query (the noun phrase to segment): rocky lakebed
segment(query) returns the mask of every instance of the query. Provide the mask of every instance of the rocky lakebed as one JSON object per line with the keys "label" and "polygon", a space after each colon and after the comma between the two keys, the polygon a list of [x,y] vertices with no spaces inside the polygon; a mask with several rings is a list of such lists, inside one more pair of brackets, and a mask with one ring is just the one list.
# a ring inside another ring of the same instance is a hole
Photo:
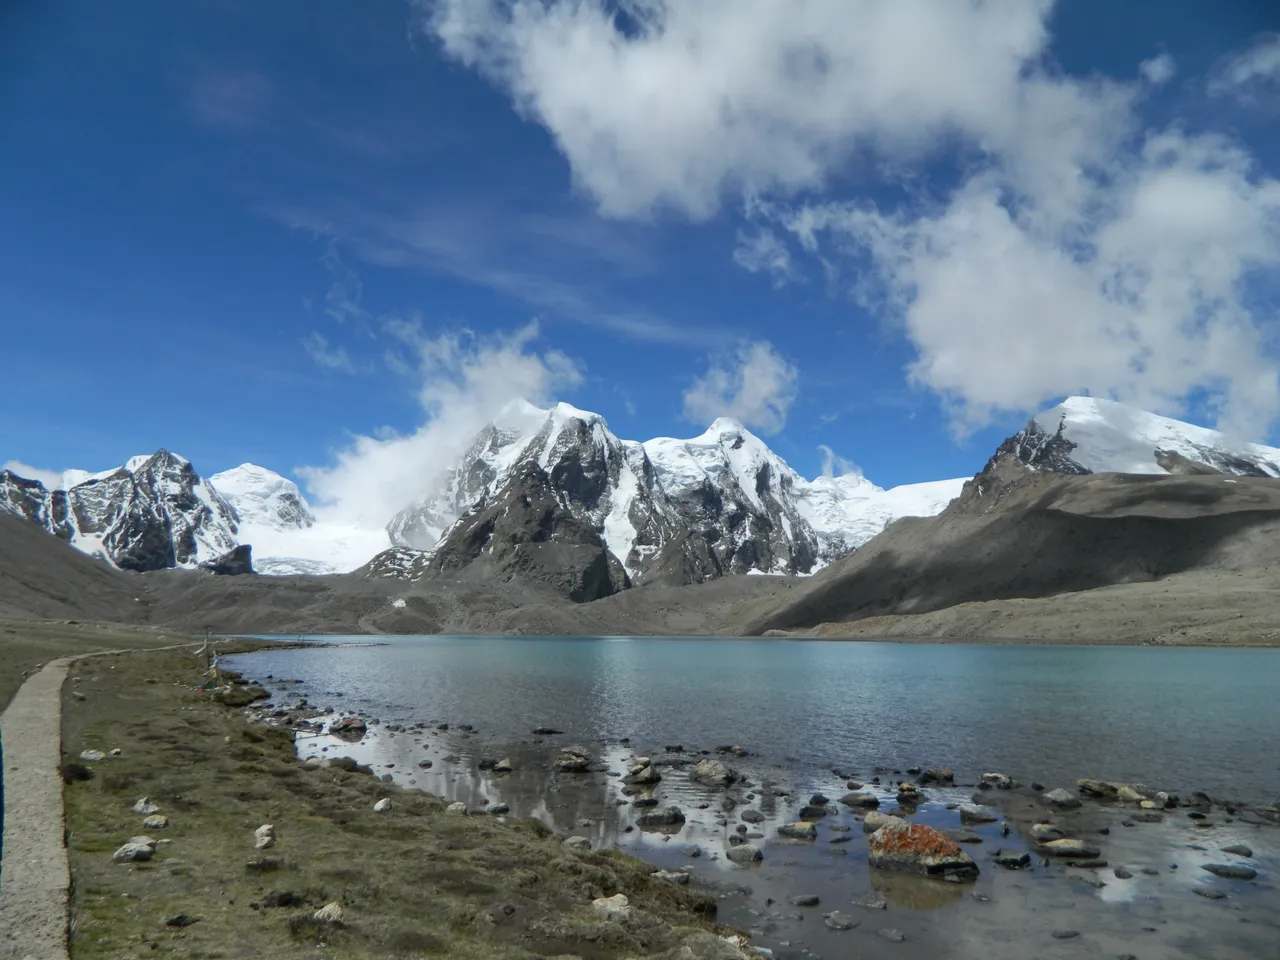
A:
{"label": "rocky lakebed", "polygon": [[341,693],[310,690],[301,682],[269,676],[256,679],[273,696],[246,709],[257,722],[293,727],[299,756],[307,765],[358,764],[386,782],[438,795],[460,816],[536,817],[577,848],[615,847],[651,863],[671,883],[698,885],[718,900],[718,919],[749,934],[752,951],[779,958],[1099,958],[1255,960],[1280,956],[1280,805],[1187,792],[1187,786],[1111,782],[1088,770],[1076,783],[1025,782],[1016,770],[952,770],[939,763],[861,768],[855,758],[834,758],[826,771],[804,771],[786,757],[756,756],[747,730],[732,744],[637,743],[625,738],[577,742],[552,727],[486,730],[481,718],[357,716],[343,711]]}

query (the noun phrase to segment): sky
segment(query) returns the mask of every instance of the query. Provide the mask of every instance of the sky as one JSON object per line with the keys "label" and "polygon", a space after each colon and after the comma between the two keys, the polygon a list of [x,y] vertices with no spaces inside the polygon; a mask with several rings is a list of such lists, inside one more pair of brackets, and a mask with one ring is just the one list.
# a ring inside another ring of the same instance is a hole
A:
{"label": "sky", "polygon": [[972,474],[1028,416],[1071,394],[1097,394],[1274,443],[1280,402],[1276,316],[1280,291],[1280,9],[1268,0],[786,0],[259,0],[61,2],[0,9],[0,421],[0,457],[41,470],[102,469],[165,446],[207,475],[250,460],[299,479],[316,499],[401,496],[456,453],[469,431],[514,397],[598,411],[620,437],[694,436],[721,414],[741,420],[805,476],[854,466],[882,486]]}

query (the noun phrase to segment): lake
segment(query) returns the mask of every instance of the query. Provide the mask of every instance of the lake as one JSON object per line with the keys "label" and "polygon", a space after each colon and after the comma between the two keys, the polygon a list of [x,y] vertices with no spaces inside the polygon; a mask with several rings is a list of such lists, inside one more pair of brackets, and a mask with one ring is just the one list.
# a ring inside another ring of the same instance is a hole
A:
{"label": "lake", "polygon": [[343,645],[261,652],[230,659],[230,665],[260,679],[267,674],[303,680],[314,703],[380,718],[384,724],[414,722],[470,724],[492,735],[517,737],[547,725],[583,741],[624,738],[650,750],[677,743],[696,750],[737,743],[768,765],[789,769],[799,778],[837,767],[867,776],[874,767],[947,766],[970,778],[991,769],[1056,787],[1086,777],[1143,782],[1158,787],[1255,802],[1280,800],[1280,655],[1270,650],[1046,645],[921,644],[741,639],[495,638],[435,637],[314,638]]}

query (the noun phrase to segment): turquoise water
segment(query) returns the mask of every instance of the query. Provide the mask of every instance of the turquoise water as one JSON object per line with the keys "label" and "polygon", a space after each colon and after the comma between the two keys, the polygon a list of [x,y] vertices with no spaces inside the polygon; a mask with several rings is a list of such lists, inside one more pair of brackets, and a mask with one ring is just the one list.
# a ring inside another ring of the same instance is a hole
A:
{"label": "turquoise water", "polygon": [[349,639],[349,645],[261,652],[232,659],[232,665],[259,679],[267,674],[304,680],[316,702],[394,722],[470,723],[491,736],[522,736],[536,726],[553,726],[583,740],[627,737],[644,749],[679,743],[692,750],[737,743],[767,762],[805,770],[843,769],[867,776],[875,766],[943,765],[967,776],[992,769],[1048,784],[1065,784],[1084,776],[1144,782],[1177,791],[1203,790],[1217,797],[1274,802],[1280,799],[1280,657],[1276,651],[1141,647],[860,643],[703,639],[398,637]]}

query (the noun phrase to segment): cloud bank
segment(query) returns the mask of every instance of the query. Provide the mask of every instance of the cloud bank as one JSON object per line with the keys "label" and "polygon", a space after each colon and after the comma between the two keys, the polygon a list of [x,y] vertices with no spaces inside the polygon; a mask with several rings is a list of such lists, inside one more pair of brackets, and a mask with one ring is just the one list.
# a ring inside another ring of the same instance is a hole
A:
{"label": "cloud bank", "polygon": [[[786,4],[760,0],[418,0],[419,22],[448,55],[480,72],[556,139],[577,184],[607,216],[645,218],[665,211],[698,221],[713,216],[729,198],[754,221],[734,253],[740,265],[784,283],[797,260],[777,230],[908,341],[916,354],[906,376],[940,396],[959,434],[1068,394],[1086,391],[1176,414],[1188,395],[1209,395],[1224,428],[1256,436],[1280,411],[1274,343],[1274,282],[1280,262],[1280,185],[1238,141],[1182,123],[1148,130],[1142,118],[1145,99],[1175,73],[1167,54],[1136,61],[1128,77],[1071,77],[1049,57],[1051,0],[799,0]],[[1280,76],[1280,43],[1267,37],[1224,64],[1213,82],[1217,91],[1249,91]],[[852,163],[881,177],[876,199],[822,196],[824,189]],[[685,405],[705,413],[704,400],[735,400],[730,370],[713,371]]]}
{"label": "cloud bank", "polygon": [[796,397],[798,372],[794,364],[784,358],[767,342],[742,343],[734,353],[713,362],[705,374],[697,379],[683,394],[683,414],[685,418],[703,424],[723,415],[768,435],[777,434],[785,424],[790,407]]}

